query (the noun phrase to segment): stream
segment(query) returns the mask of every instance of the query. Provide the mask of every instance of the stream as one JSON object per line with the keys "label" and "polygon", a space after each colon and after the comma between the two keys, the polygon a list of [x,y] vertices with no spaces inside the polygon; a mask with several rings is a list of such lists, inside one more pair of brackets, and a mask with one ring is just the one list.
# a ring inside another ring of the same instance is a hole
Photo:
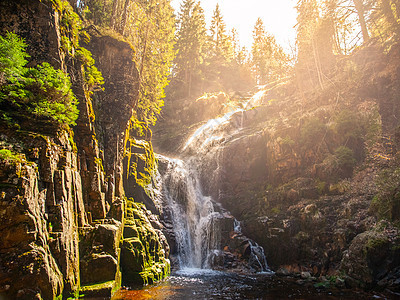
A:
{"label": "stream", "polygon": [[332,289],[316,288],[311,284],[299,283],[299,279],[291,278],[281,278],[273,275],[263,274],[247,275],[209,270],[195,269],[183,269],[174,273],[165,281],[155,285],[136,290],[121,289],[111,300],[143,300],[147,299],[162,300],[179,300],[202,299],[245,299],[313,299],[317,300],[330,299],[391,299],[390,297],[373,294],[369,294],[362,291],[341,289]]}

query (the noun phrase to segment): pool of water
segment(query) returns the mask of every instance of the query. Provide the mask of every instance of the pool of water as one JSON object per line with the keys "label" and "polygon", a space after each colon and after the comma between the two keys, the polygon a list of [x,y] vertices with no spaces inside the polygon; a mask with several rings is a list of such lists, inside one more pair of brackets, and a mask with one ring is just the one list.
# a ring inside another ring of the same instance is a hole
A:
{"label": "pool of water", "polygon": [[312,283],[307,284],[301,283],[295,278],[284,278],[268,274],[246,275],[208,270],[190,269],[185,269],[176,272],[163,282],[153,286],[149,286],[139,290],[121,289],[111,300],[133,299],[138,300],[150,299],[159,300],[175,300],[214,299],[396,299],[389,296],[364,292],[359,290],[315,288]]}

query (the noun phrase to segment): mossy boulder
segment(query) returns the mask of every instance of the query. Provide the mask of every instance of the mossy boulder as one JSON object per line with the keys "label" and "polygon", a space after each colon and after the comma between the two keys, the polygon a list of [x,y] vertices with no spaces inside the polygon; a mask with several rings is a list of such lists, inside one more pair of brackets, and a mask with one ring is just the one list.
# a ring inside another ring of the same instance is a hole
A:
{"label": "mossy boulder", "polygon": [[169,275],[170,271],[170,263],[168,257],[169,249],[165,249],[165,238],[161,231],[154,228],[151,223],[150,214],[146,209],[144,205],[136,203],[131,200],[127,201],[126,217],[121,248],[121,259],[122,283],[128,286],[150,284],[159,281]]}
{"label": "mossy boulder", "polygon": [[353,287],[371,287],[380,282],[385,282],[390,270],[397,269],[400,265],[400,241],[398,237],[398,230],[385,221],[381,221],[372,230],[366,231],[356,236],[353,240],[348,250],[344,252],[340,268],[347,276],[347,284]]}

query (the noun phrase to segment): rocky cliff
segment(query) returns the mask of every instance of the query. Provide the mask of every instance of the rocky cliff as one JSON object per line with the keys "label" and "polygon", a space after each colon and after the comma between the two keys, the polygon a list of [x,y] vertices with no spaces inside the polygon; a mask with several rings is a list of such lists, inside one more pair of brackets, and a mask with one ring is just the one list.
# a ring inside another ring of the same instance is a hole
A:
{"label": "rocky cliff", "polygon": [[[0,164],[0,296],[12,299],[57,299],[75,297],[80,293],[89,296],[108,297],[123,284],[128,285],[148,283],[158,280],[169,274],[168,247],[159,222],[145,207],[135,202],[136,194],[130,191],[129,185],[136,185],[145,169],[151,173],[154,166],[151,143],[146,136],[141,136],[136,132],[134,110],[138,95],[138,71],[132,59],[134,50],[128,43],[100,33],[96,30],[83,27],[82,22],[67,1],[0,1],[0,25],[1,35],[10,30],[24,38],[28,46],[29,65],[34,66],[45,61],[69,74],[74,94],[78,98],[80,114],[76,126],[72,128],[43,119],[20,115],[15,117],[18,122],[11,123],[1,119],[0,146],[16,154],[11,157],[2,157]],[[104,79],[104,84],[100,90],[91,88],[85,76],[91,56]],[[141,149],[128,140],[138,144],[148,143],[149,157],[143,157]],[[143,161],[133,169],[128,169],[131,161]]]}
{"label": "rocky cliff", "polygon": [[[264,95],[259,105],[250,109],[236,109],[248,105],[249,97],[233,94],[220,103],[220,95],[208,96],[217,108],[208,110],[202,120],[194,119],[194,123],[180,116],[202,110],[200,100],[178,99],[167,100],[163,120],[155,129],[155,146],[158,152],[170,152],[184,156],[188,154],[185,142],[192,136],[190,141],[202,162],[201,175],[205,193],[212,196],[242,222],[243,232],[264,247],[268,263],[281,274],[308,272],[319,279],[335,278],[340,285],[398,289],[399,267],[398,206],[398,148],[399,88],[400,68],[399,64],[400,46],[395,43],[385,47],[372,43],[355,52],[352,56],[337,61],[336,69],[323,90],[319,88],[303,91],[297,88],[295,79],[264,87]],[[205,136],[196,145],[196,140],[201,135]]]}

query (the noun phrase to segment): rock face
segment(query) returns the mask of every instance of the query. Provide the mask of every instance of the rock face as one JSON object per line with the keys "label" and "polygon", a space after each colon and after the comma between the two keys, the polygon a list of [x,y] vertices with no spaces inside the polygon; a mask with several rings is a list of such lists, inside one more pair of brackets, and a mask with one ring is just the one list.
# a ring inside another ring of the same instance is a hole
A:
{"label": "rock face", "polygon": [[[126,151],[126,141],[134,136],[138,143],[147,143],[150,157],[152,153],[151,142],[144,137],[138,137],[131,127],[131,120],[138,95],[138,72],[132,59],[133,51],[127,43],[93,33],[89,44],[83,45],[91,51],[97,67],[105,78],[104,90],[92,93],[85,84],[81,63],[72,55],[76,49],[66,51],[61,45],[66,33],[70,39],[77,38],[60,27],[66,25],[60,21],[79,19],[67,2],[51,1],[0,1],[0,32],[13,31],[26,39],[31,66],[46,61],[70,74],[74,92],[79,101],[80,115],[73,130],[44,120],[26,120],[17,129],[0,122],[0,145],[19,153],[19,159],[0,159],[0,298],[5,297],[12,299],[53,299],[77,297],[80,291],[86,296],[109,297],[122,284],[141,284],[155,281],[169,274],[168,246],[161,231],[161,223],[157,229],[152,228],[156,218],[142,206],[137,206],[133,199],[140,198],[137,194],[129,192],[130,202],[126,202],[124,181],[126,169],[124,161],[140,160],[154,168],[154,161],[130,149]],[[136,184],[139,170],[131,170],[129,184]],[[137,259],[136,254],[140,252],[142,259],[131,264],[132,260]]]}

